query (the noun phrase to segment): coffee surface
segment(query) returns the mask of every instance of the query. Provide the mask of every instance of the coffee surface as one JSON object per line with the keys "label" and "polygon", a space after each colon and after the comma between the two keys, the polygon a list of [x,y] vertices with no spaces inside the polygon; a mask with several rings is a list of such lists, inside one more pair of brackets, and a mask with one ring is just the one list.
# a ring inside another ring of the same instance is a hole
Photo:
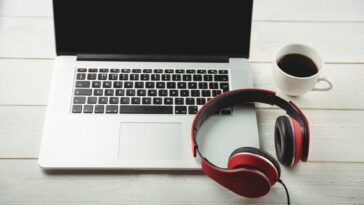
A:
{"label": "coffee surface", "polygon": [[316,74],[318,71],[318,69],[315,63],[309,58],[303,55],[299,54],[289,54],[284,56],[278,61],[278,65],[282,71],[283,70],[286,73],[293,76],[298,77],[309,77]]}

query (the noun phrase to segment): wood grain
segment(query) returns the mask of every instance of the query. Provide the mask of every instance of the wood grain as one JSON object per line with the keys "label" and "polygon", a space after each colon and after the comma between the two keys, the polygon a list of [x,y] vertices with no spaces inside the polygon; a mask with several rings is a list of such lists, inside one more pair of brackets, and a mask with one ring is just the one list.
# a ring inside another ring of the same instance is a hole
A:
{"label": "wood grain", "polygon": [[[45,174],[37,164],[36,160],[0,160],[0,167],[0,204],[88,204],[186,204],[228,204],[286,204],[286,198],[283,188],[279,185],[274,186],[269,194],[262,198],[256,199],[251,199],[240,197],[226,190],[205,176],[195,172],[180,172],[176,173],[170,172],[138,172],[102,171],[61,172],[50,174]],[[290,191],[292,204],[363,204],[364,180],[364,164],[348,163],[307,163],[294,170],[283,169],[282,177]]]}

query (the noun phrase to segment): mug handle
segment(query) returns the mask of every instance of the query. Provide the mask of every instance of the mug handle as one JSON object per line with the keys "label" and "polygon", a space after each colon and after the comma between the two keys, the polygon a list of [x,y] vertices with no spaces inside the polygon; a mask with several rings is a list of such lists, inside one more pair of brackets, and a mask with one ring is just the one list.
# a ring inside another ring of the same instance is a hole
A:
{"label": "mug handle", "polygon": [[[311,90],[316,91],[327,91],[332,89],[333,87],[333,80],[329,77],[319,77],[317,80],[317,81],[313,89]],[[319,81],[323,81],[326,82],[328,86],[323,88],[320,88],[316,87],[317,83],[321,82]]]}

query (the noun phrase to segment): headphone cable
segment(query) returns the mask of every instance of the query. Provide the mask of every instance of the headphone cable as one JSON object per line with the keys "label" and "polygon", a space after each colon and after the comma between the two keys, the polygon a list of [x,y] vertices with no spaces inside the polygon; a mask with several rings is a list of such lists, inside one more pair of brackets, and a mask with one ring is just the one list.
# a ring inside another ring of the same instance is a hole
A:
{"label": "headphone cable", "polygon": [[286,193],[287,199],[287,204],[290,205],[290,198],[288,190],[286,186],[282,180],[283,179],[280,179],[276,182],[279,182],[284,188]]}

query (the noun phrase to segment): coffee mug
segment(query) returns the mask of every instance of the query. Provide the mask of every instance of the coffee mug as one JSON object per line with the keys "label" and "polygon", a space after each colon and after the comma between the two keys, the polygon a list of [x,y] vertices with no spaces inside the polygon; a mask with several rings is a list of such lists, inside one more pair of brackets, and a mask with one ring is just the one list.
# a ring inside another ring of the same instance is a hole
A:
{"label": "coffee mug", "polygon": [[[273,78],[275,83],[280,90],[284,93],[291,96],[298,96],[308,92],[309,91],[325,91],[333,89],[333,83],[331,79],[327,76],[321,76],[323,68],[323,62],[321,58],[317,52],[312,48],[304,45],[298,44],[290,44],[280,48],[277,52],[273,60]],[[309,65],[311,61],[313,70],[307,72],[302,69],[306,69],[305,65]],[[316,87],[317,83],[323,81],[327,83],[327,87]],[[287,65],[280,63],[284,60],[290,63]],[[295,66],[295,62],[298,65],[302,66]],[[289,68],[290,69],[295,72],[290,72]]]}

